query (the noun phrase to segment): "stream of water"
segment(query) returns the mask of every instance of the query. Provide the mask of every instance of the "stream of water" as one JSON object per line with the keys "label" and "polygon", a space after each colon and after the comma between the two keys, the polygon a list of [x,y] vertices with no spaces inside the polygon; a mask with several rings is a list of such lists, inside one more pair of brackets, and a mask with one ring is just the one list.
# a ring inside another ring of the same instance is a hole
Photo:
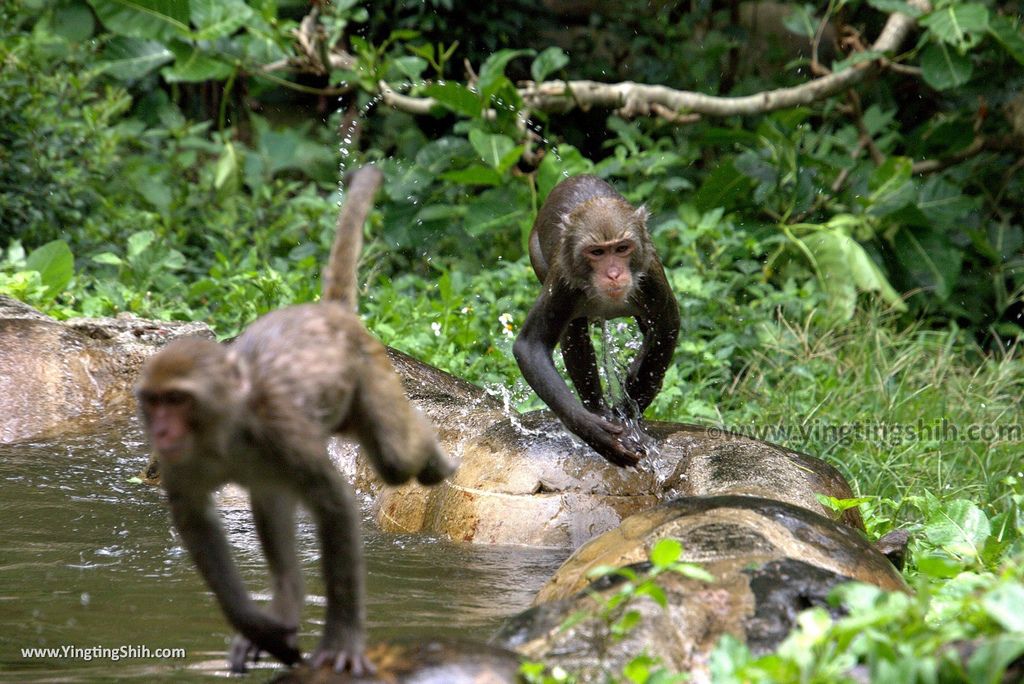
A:
{"label": "stream of water", "polygon": [[[131,481],[148,460],[142,434],[134,421],[113,424],[101,435],[0,446],[0,681],[104,681],[169,677],[177,681],[205,680],[226,674],[224,656],[232,632],[171,530],[160,489]],[[376,531],[365,514],[363,527],[368,569],[368,626],[370,638],[450,636],[485,640],[505,618],[526,608],[537,590],[566,557],[568,551],[459,544],[427,537],[386,535]],[[260,601],[266,601],[267,574],[247,509],[238,507],[223,510],[225,525],[243,576]],[[318,550],[311,521],[301,517],[299,539],[308,593],[300,640],[305,651],[314,646],[322,627]],[[185,657],[166,657],[158,649],[184,649]],[[36,648],[59,649],[48,654],[26,652]]]}

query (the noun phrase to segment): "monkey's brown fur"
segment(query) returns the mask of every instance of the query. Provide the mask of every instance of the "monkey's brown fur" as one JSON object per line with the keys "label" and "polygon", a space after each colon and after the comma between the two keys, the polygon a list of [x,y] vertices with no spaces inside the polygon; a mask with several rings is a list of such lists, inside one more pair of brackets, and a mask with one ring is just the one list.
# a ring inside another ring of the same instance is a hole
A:
{"label": "monkey's brown fur", "polygon": [[[534,223],[529,242],[531,262],[543,287],[512,348],[524,378],[568,428],[613,464],[623,466],[637,464],[643,448],[625,434],[623,425],[611,419],[604,401],[589,329],[589,320],[634,316],[644,337],[642,347],[630,367],[625,390],[641,414],[658,393],[674,350],[679,328],[678,306],[646,229],[647,210],[634,207],[602,179],[585,175],[562,180],[549,194]],[[554,367],[552,351],[559,344],[567,371],[580,397],[575,398]]]}
{"label": "monkey's brown fur", "polygon": [[[453,470],[428,422],[410,405],[380,343],[368,334],[355,313],[355,267],[362,226],[381,178],[378,169],[366,167],[355,176],[348,201],[338,221],[339,230],[325,276],[324,301],[285,308],[258,319],[229,348],[201,338],[176,341],[150,359],[136,388],[140,407],[156,455],[176,528],[231,624],[241,633],[232,646],[229,659],[233,670],[244,670],[249,657],[264,649],[289,665],[302,659],[295,640],[304,595],[294,545],[294,506],[301,501],[315,517],[320,537],[327,604],[324,633],[311,661],[314,668],[328,662],[336,669],[363,673],[373,670],[364,653],[364,572],[357,514],[350,489],[329,460],[325,442],[332,433],[354,436],[385,482],[395,485],[415,476],[424,484],[438,483]],[[272,574],[273,599],[268,613],[255,606],[239,578],[210,495],[218,486],[234,481],[249,488],[256,527]]]}

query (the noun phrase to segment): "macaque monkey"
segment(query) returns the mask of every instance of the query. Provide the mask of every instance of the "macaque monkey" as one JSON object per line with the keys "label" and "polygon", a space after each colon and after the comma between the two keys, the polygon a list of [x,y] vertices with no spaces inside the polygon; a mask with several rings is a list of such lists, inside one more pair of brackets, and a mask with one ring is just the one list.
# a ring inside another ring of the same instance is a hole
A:
{"label": "macaque monkey", "polygon": [[[382,178],[376,167],[365,167],[352,179],[348,200],[340,216],[320,302],[283,308],[257,319],[230,347],[200,338],[178,339],[149,359],[135,390],[151,446],[156,454],[174,525],[230,623],[238,630],[228,655],[232,671],[244,671],[248,660],[265,650],[289,666],[303,659],[296,641],[304,592],[295,547],[295,505],[300,502],[310,511],[318,527],[326,598],[324,633],[309,663],[316,669],[325,664],[360,675],[374,671],[364,652],[364,568],[356,507],[351,490],[328,458],[327,441],[332,432],[353,435],[387,484],[399,484],[414,476],[423,484],[437,484],[454,470],[426,419],[409,403],[380,342],[369,335],[356,314],[356,261],[361,245],[363,223]],[[249,596],[233,560],[210,493],[229,481],[249,489],[255,526],[270,568],[273,596],[269,611],[260,610]]]}
{"label": "macaque monkey", "polygon": [[[524,378],[567,428],[613,464],[623,466],[637,464],[644,447],[626,435],[624,425],[612,419],[603,399],[596,357],[589,333],[589,320],[634,316],[643,335],[642,347],[629,368],[625,391],[642,414],[658,393],[675,348],[680,322],[678,307],[646,228],[647,209],[634,207],[605,181],[587,174],[563,180],[550,193],[535,219],[529,241],[530,262],[544,287],[527,317],[512,349]],[[555,345],[559,343],[565,366],[580,398],[574,397],[554,366],[552,356]]]}

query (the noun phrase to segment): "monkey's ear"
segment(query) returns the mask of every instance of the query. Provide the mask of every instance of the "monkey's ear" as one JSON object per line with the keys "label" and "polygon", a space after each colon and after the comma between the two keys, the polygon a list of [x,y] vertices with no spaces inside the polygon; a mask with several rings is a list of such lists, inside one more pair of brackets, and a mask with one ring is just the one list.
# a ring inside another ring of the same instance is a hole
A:
{"label": "monkey's ear", "polygon": [[643,204],[634,211],[634,217],[638,224],[645,227],[650,214],[649,210]]}
{"label": "monkey's ear", "polygon": [[227,354],[226,361],[235,393],[241,397],[247,397],[251,390],[251,375],[248,367],[245,361],[232,349]]}

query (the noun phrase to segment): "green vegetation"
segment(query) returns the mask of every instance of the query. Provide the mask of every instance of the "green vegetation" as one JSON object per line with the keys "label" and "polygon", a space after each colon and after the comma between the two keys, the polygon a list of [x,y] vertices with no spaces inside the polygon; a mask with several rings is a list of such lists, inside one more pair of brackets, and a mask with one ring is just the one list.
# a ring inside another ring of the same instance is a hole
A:
{"label": "green vegetation", "polygon": [[[304,22],[309,4],[295,0],[15,0],[0,9],[0,289],[57,317],[133,312],[147,317],[206,320],[225,338],[273,307],[314,299],[335,224],[339,169],[377,162],[387,177],[369,226],[362,268],[361,314],[381,340],[500,393],[522,408],[538,408],[511,359],[510,344],[538,289],[523,248],[536,206],[563,173],[596,172],[652,211],[651,230],[683,312],[682,339],[651,417],[716,424],[827,458],[847,475],[860,495],[872,538],[900,526],[915,533],[908,576],[919,598],[878,596],[861,587],[840,593],[854,615],[835,621],[813,611],[775,657],[752,659],[738,644],[722,644],[714,664],[717,681],[835,681],[857,663],[881,681],[994,681],[996,667],[1021,653],[1023,369],[1019,346],[1024,329],[1024,48],[1020,3],[933,1],[931,6],[885,0],[785,3],[784,34],[738,22],[727,3],[593,2],[589,16],[554,18],[539,0],[521,0],[477,9],[447,0],[333,1]],[[641,102],[623,109],[546,107],[516,85],[523,79],[630,81],[724,97],[806,84],[814,64],[785,46],[817,33],[824,17],[848,39],[841,55],[821,47],[822,66],[838,72],[881,57],[869,48],[896,9],[916,19],[916,27],[873,79],[775,111],[693,117]],[[607,327],[611,352],[628,347],[635,330],[618,322]],[[941,519],[963,523],[959,541],[935,537]],[[951,643],[977,646],[962,667]],[[382,103],[382,82],[407,99]]]}

